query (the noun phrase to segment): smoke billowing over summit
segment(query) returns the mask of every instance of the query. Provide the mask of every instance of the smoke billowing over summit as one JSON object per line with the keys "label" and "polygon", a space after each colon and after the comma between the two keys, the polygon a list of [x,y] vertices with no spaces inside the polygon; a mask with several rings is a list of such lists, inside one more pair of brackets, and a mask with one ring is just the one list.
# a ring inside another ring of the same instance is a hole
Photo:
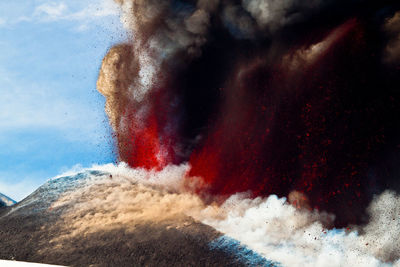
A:
{"label": "smoke billowing over summit", "polygon": [[400,47],[399,4],[395,1],[356,0],[350,1],[198,0],[157,0],[118,0],[121,10],[121,19],[130,35],[130,40],[111,48],[103,61],[98,81],[98,89],[106,98],[106,110],[115,133],[120,160],[128,163],[132,167],[160,170],[170,164],[189,163],[188,177],[200,177],[204,180],[193,190],[203,196],[215,196],[225,198],[240,192],[250,192],[252,197],[275,195],[285,196],[304,207],[335,213],[335,226],[366,223],[369,219],[366,209],[375,196],[387,189],[399,191],[400,127],[399,55]]}

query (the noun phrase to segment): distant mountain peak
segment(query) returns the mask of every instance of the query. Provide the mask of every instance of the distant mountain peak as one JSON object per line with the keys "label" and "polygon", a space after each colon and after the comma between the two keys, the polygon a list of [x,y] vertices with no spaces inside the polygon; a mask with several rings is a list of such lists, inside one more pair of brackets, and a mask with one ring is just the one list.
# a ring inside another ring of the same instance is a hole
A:
{"label": "distant mountain peak", "polygon": [[0,194],[0,207],[7,206],[11,206],[17,203],[17,202],[12,199],[1,193]]}

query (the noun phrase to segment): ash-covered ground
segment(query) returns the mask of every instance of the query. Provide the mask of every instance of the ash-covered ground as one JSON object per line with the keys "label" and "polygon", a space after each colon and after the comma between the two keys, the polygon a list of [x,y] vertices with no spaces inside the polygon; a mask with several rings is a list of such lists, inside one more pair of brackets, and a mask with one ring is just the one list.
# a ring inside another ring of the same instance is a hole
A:
{"label": "ash-covered ground", "polygon": [[[185,200],[180,196],[169,193],[163,189],[148,185],[139,184],[137,181],[103,171],[88,170],[79,173],[50,180],[25,199],[14,206],[0,209],[0,259],[35,262],[73,266],[247,266],[255,264],[262,266],[276,266],[232,239],[221,239],[222,234],[213,228],[195,220],[181,211],[188,206],[176,207],[177,203],[162,201],[162,196],[171,194],[171,200],[182,198],[180,204],[184,205]],[[187,205],[193,205],[194,200],[187,196]],[[115,190],[115,194],[110,190]]]}

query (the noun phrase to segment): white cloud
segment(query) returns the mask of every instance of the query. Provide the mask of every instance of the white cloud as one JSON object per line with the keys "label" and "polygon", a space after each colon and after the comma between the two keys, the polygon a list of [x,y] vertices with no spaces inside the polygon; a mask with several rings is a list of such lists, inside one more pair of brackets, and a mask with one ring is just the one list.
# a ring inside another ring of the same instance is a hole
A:
{"label": "white cloud", "polygon": [[88,30],[89,29],[89,25],[85,23],[83,24],[82,24],[75,28],[76,31],[79,32],[83,32]]}
{"label": "white cloud", "polygon": [[44,23],[64,21],[71,21],[81,24],[76,27],[77,31],[82,31],[88,29],[90,24],[98,23],[102,24],[101,20],[106,17],[119,16],[119,9],[117,4],[112,0],[89,0],[65,2],[60,0],[56,1],[47,1],[41,1],[41,3],[36,5],[32,3],[27,2],[25,7],[21,7],[17,10],[11,10],[9,14],[5,14],[5,17],[0,17],[0,26],[8,26],[24,22],[31,22]]}
{"label": "white cloud", "polygon": [[87,7],[77,12],[72,13],[67,15],[65,18],[68,19],[74,19],[79,20],[92,19],[110,16],[115,16],[119,15],[119,9],[117,5],[111,0],[100,0],[102,1],[97,1],[96,3],[88,5]]}
{"label": "white cloud", "polygon": [[36,7],[32,15],[32,19],[37,19],[41,21],[52,21],[65,20],[88,21],[109,16],[117,16],[119,13],[118,6],[111,0],[98,0],[97,2],[91,3],[80,9],[73,8],[73,6],[68,6],[63,2],[57,3],[51,2],[40,5]]}
{"label": "white cloud", "polygon": [[66,12],[68,8],[63,2],[59,3],[50,2],[52,3],[47,3],[37,6],[33,14],[34,17],[42,17],[42,16],[46,19],[55,20],[64,17]]}

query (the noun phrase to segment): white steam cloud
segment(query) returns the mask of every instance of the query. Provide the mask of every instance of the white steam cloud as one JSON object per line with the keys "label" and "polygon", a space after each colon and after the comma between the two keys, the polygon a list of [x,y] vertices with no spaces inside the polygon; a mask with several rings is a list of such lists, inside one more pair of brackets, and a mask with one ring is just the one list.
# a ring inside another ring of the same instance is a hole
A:
{"label": "white steam cloud", "polygon": [[331,219],[329,215],[324,213],[312,212],[305,210],[298,210],[286,202],[285,198],[279,199],[275,196],[271,196],[265,199],[259,198],[252,200],[237,196],[230,197],[220,208],[226,215],[224,219],[209,218],[203,219],[203,223],[210,225],[229,236],[240,241],[267,258],[281,263],[285,266],[386,266],[400,266],[398,261],[400,254],[399,241],[399,222],[398,213],[399,197],[392,192],[385,192],[374,200],[369,209],[372,220],[368,225],[360,229],[361,234],[354,230],[337,229],[329,230],[325,229],[322,222]]}
{"label": "white steam cloud", "polygon": [[[280,199],[273,195],[266,198],[249,199],[246,193],[233,195],[221,205],[213,203],[207,205],[197,196],[191,193],[191,187],[186,176],[189,169],[189,165],[169,166],[160,171],[149,171],[142,169],[130,169],[125,164],[98,166],[93,168],[110,174],[92,177],[80,189],[64,194],[50,209],[63,211],[62,222],[56,227],[61,227],[63,234],[52,242],[88,234],[92,232],[107,230],[123,226],[129,231],[134,231],[136,225],[143,223],[158,223],[167,224],[171,222],[171,227],[183,227],[188,221],[188,216],[213,227],[226,235],[236,239],[269,260],[279,262],[286,266],[400,266],[400,249],[399,245],[400,235],[400,197],[393,192],[387,191],[374,199],[368,210],[371,217],[370,223],[364,227],[327,230],[324,226],[332,222],[334,217],[327,213],[296,208],[287,202],[285,198]],[[197,178],[191,181],[200,182]]]}

